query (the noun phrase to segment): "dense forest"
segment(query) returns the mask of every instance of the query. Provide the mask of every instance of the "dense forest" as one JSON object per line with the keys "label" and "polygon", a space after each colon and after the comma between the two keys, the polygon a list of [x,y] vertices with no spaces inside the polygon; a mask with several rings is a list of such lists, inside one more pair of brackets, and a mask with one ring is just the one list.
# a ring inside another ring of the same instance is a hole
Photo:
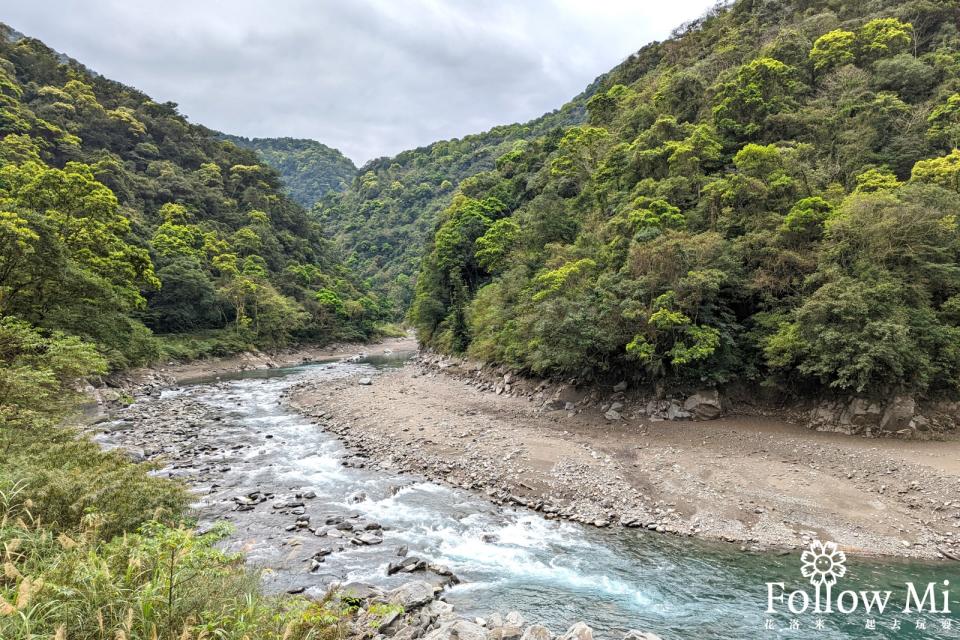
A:
{"label": "dense forest", "polygon": [[926,0],[845,3],[740,0],[684,27],[669,40],[646,47],[603,78],[588,102],[587,122],[517,143],[488,170],[462,181],[438,222],[421,267],[411,316],[425,344],[536,372],[590,380],[623,375],[637,382],[698,385],[748,381],[795,393],[826,389],[879,393],[897,390],[956,393],[960,378],[960,149],[960,11],[954,1]]}
{"label": "dense forest", "polygon": [[[329,341],[333,338],[368,338],[382,313],[378,302],[338,259],[336,251],[307,211],[281,194],[278,174],[260,161],[254,152],[220,140],[214,132],[187,122],[172,103],[158,104],[138,91],[99,76],[32,39],[18,38],[8,30],[0,43],[0,248],[0,315],[9,321],[77,337],[89,344],[115,368],[157,359],[167,345],[171,355],[197,355],[196,349],[240,349],[250,345],[278,346],[293,340]],[[216,336],[199,347],[155,339],[153,335],[207,331]]]}
{"label": "dense forest", "polygon": [[283,183],[283,191],[301,206],[309,209],[327,193],[345,191],[357,174],[357,169],[351,160],[338,151],[314,140],[288,138],[252,138],[222,134],[222,138],[238,146],[256,151],[261,161],[277,171]]}
{"label": "dense forest", "polygon": [[402,318],[412,302],[416,277],[425,246],[433,232],[439,217],[464,179],[494,168],[496,158],[511,151],[516,144],[562,126],[582,122],[586,116],[585,103],[596,87],[592,86],[563,107],[525,124],[500,125],[487,132],[439,142],[421,148],[405,151],[392,158],[374,159],[361,168],[348,190],[341,194],[330,193],[316,204],[314,211],[326,230],[343,249],[348,264],[380,291],[397,319]]}

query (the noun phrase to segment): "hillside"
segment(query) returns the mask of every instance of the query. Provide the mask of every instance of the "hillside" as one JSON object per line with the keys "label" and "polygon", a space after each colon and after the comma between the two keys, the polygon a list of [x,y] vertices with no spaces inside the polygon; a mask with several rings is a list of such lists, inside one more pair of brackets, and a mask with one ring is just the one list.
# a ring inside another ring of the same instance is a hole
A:
{"label": "hillside", "polygon": [[256,151],[261,161],[276,170],[282,179],[284,193],[302,206],[309,209],[327,193],[345,191],[357,174],[357,169],[351,160],[338,151],[314,140],[288,138],[249,138],[223,134],[223,138],[241,147]]}
{"label": "hillside", "polygon": [[646,47],[604,79],[588,103],[589,121],[554,135],[526,141],[497,159],[495,170],[461,184],[441,216],[419,276],[412,315],[423,341],[444,351],[461,352],[542,375],[694,386],[740,381],[798,395],[823,390],[875,394],[908,392],[956,394],[960,378],[960,236],[956,219],[960,211],[960,61],[956,3],[931,1],[846,3],[739,1],[684,27],[669,40]]}
{"label": "hillside", "polygon": [[380,315],[379,306],[338,259],[336,251],[304,209],[283,195],[277,173],[261,162],[253,151],[219,140],[216,133],[187,121],[172,103],[159,104],[141,92],[105,78],[36,41],[0,25],[0,277],[0,315],[29,332],[29,327],[61,331],[90,345],[115,368],[159,358],[162,346],[151,333],[214,332],[210,348],[223,351],[255,345],[274,346],[297,340],[325,341],[368,336]]}
{"label": "hillside", "polygon": [[329,194],[313,208],[327,231],[344,250],[348,264],[386,295],[394,317],[403,317],[412,301],[415,279],[423,254],[423,249],[434,229],[439,215],[447,205],[461,182],[469,178],[475,182],[482,179],[479,175],[494,168],[495,159],[531,139],[564,126],[581,122],[585,116],[585,104],[595,84],[562,108],[527,123],[499,126],[483,133],[437,142],[427,146],[403,152],[394,157],[372,160],[359,170],[357,177],[344,194]]}

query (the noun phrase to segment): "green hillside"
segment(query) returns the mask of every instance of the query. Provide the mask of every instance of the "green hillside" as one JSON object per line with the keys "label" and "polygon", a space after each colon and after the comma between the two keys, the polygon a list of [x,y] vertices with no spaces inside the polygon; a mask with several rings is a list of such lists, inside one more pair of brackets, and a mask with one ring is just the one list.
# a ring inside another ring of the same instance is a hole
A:
{"label": "green hillside", "polygon": [[669,40],[646,47],[606,77],[588,103],[589,121],[555,134],[523,141],[497,159],[495,170],[462,182],[441,216],[421,270],[412,315],[424,343],[535,372],[588,379],[625,376],[636,381],[696,385],[750,380],[794,393],[825,388],[880,393],[900,390],[955,393],[960,380],[960,240],[957,223],[960,206],[960,57],[956,3],[935,1],[838,3],[741,0],[690,24]]}
{"label": "green hillside", "polygon": [[557,128],[582,121],[585,116],[585,103],[592,91],[592,87],[563,107],[528,123],[499,126],[486,132],[462,138],[437,142],[427,146],[403,152],[394,157],[373,160],[360,169],[358,176],[344,194],[328,194],[314,209],[326,230],[344,250],[348,264],[385,294],[395,317],[402,317],[412,301],[413,287],[425,246],[434,230],[438,217],[462,182],[494,168],[495,159],[522,144],[524,140],[537,137]]}
{"label": "green hillside", "polygon": [[223,138],[241,147],[256,151],[260,159],[279,173],[283,183],[283,191],[301,206],[309,209],[327,193],[345,191],[358,172],[351,160],[338,151],[314,140],[288,138],[248,138],[223,134]]}
{"label": "green hillside", "polygon": [[100,76],[36,41],[4,27],[0,46],[0,314],[8,321],[74,336],[91,345],[116,368],[158,358],[161,346],[151,333],[220,332],[212,342],[228,349],[285,344],[292,340],[324,341],[368,336],[380,314],[379,304],[357,281],[307,212],[282,194],[277,173],[260,162],[254,152],[223,141],[206,128],[186,122],[173,103],[158,104],[139,91]]}

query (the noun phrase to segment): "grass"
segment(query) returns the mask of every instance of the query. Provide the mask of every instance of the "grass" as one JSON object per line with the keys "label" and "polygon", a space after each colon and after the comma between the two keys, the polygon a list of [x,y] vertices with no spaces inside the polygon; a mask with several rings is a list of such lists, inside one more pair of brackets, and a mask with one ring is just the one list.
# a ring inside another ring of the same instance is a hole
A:
{"label": "grass", "polygon": [[0,638],[7,640],[317,640],[338,640],[346,637],[356,608],[332,594],[317,603],[301,597],[267,597],[259,591],[259,575],[245,567],[243,556],[224,554],[215,543],[229,532],[224,526],[199,536],[186,513],[187,493],[181,484],[150,475],[148,465],[133,465],[116,452],[104,452],[85,436],[32,412],[26,420],[8,419],[0,430]]}

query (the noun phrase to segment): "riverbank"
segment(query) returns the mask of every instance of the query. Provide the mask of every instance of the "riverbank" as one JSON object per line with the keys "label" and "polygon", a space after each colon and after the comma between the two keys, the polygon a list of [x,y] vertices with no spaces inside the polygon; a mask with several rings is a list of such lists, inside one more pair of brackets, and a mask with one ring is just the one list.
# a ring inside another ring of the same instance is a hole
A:
{"label": "riverbank", "polygon": [[798,548],[816,538],[834,541],[855,554],[928,558],[960,558],[960,441],[934,442],[868,439],[815,431],[769,418],[725,417],[707,422],[656,421],[640,417],[609,420],[599,411],[545,410],[527,397],[484,391],[485,385],[454,377],[422,361],[376,376],[365,385],[356,378],[317,384],[304,383],[290,393],[290,404],[339,437],[356,456],[350,464],[418,474],[485,494],[495,502],[520,504],[542,512],[549,518],[563,518],[601,526],[642,527],[653,531],[728,541],[752,550]]}

